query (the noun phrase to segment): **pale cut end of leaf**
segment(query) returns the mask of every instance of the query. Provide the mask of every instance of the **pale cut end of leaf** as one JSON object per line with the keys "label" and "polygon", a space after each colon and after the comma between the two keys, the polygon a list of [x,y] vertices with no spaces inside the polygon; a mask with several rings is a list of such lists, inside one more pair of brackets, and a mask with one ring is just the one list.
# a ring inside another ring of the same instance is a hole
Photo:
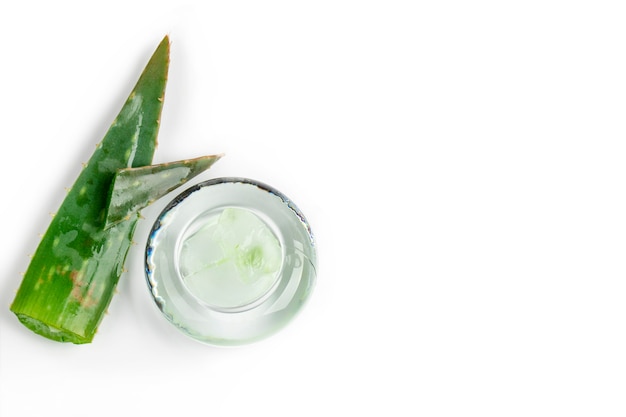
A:
{"label": "pale cut end of leaf", "polygon": [[224,155],[220,154],[160,164],[133,168],[127,168],[118,170],[114,178],[110,193],[105,224],[104,228],[106,229],[128,218],[161,197],[172,191],[186,182],[210,168],[210,167]]}

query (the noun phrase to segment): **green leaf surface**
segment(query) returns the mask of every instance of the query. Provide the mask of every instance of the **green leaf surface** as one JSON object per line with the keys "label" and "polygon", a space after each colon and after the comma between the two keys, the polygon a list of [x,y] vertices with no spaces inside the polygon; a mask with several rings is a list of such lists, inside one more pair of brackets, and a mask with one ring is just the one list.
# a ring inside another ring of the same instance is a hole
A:
{"label": "green leaf surface", "polygon": [[33,256],[12,304],[11,309],[22,323],[36,333],[54,340],[81,343],[91,342],[114,293],[130,245],[138,216],[133,216],[107,229],[103,229],[109,192],[114,176],[120,169],[150,165],[155,148],[169,64],[169,40],[167,35],[158,46],[118,115],[70,190],[53,219]]}
{"label": "green leaf surface", "polygon": [[142,167],[121,169],[115,175],[109,199],[105,228],[109,228],[129,219],[140,210],[211,167],[222,155],[211,155],[197,158]]}

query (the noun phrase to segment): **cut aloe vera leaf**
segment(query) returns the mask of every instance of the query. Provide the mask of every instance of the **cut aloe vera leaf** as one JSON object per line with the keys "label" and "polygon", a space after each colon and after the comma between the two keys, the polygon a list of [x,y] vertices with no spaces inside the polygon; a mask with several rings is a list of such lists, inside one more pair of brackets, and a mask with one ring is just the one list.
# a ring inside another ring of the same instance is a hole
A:
{"label": "cut aloe vera leaf", "polygon": [[223,155],[212,155],[196,158],[142,167],[121,169],[115,175],[108,203],[105,228],[109,228],[129,219],[140,210],[181,185],[210,168]]}
{"label": "cut aloe vera leaf", "polygon": [[111,185],[117,170],[124,168],[151,165],[155,148],[169,65],[169,40],[167,35],[158,46],[118,115],[63,201],[33,256],[10,308],[24,325],[38,334],[53,340],[80,344],[91,342],[115,291],[130,246],[138,214],[107,229],[103,228]]}

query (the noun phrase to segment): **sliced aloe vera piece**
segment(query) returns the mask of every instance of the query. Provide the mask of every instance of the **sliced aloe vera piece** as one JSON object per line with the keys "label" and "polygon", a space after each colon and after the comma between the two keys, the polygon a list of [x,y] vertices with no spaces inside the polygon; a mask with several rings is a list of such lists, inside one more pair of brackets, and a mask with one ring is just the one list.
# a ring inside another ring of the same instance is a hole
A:
{"label": "sliced aloe vera piece", "polygon": [[222,155],[212,155],[196,158],[142,167],[121,169],[115,175],[108,204],[105,228],[109,228],[129,219],[140,210],[153,202],[211,167]]}

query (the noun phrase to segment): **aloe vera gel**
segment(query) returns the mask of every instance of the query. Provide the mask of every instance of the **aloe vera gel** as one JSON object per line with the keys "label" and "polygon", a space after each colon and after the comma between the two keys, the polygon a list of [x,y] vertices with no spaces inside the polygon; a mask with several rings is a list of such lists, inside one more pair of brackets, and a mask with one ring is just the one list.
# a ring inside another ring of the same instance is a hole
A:
{"label": "aloe vera gel", "polygon": [[154,225],[146,248],[146,271],[148,284],[157,305],[168,320],[186,334],[198,340],[215,345],[237,345],[257,341],[274,333],[291,321],[310,295],[316,277],[316,256],[314,242],[310,227],[301,211],[281,193],[265,184],[242,178],[222,178],[204,182],[187,190],[173,200],[163,211]]}
{"label": "aloe vera gel", "polygon": [[180,257],[180,272],[184,283],[190,292],[209,305],[219,308],[238,308],[249,304],[264,296],[277,281],[282,263],[282,250],[278,240],[268,226],[256,215],[247,209],[235,208],[227,208],[220,212],[202,219],[200,228],[190,233],[183,239]]}

